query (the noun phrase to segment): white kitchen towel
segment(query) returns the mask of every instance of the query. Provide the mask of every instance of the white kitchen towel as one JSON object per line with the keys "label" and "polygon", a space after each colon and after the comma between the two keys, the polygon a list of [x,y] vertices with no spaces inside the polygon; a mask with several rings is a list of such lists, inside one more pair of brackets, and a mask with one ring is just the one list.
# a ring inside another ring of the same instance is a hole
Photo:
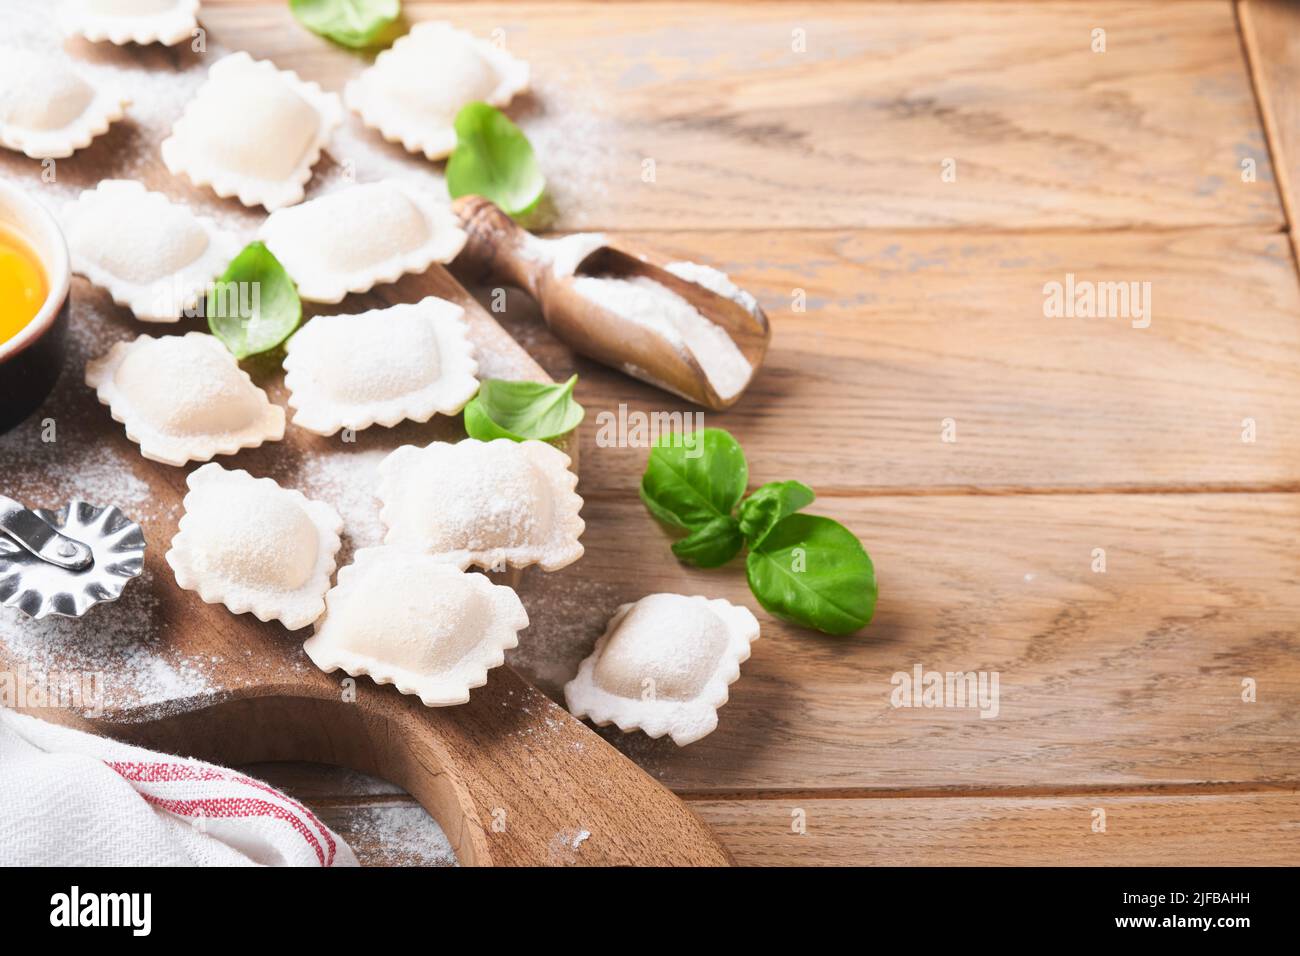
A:
{"label": "white kitchen towel", "polygon": [[0,707],[0,865],[137,866],[164,865],[202,865],[357,866],[355,855],[343,840],[324,826],[307,808],[268,785],[240,773],[201,762],[169,756],[51,724]]}

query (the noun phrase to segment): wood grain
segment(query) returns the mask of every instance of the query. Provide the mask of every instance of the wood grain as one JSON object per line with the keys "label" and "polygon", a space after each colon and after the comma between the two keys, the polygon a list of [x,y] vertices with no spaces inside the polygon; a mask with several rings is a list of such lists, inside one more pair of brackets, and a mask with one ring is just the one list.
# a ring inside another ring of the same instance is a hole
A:
{"label": "wood grain", "polygon": [[[722,597],[755,608],[763,630],[713,734],[685,748],[612,729],[601,733],[673,790],[700,794],[789,789],[870,792],[906,789],[1054,788],[1219,782],[1295,783],[1300,762],[1300,560],[1294,547],[1300,527],[1295,495],[934,496],[822,499],[807,510],[839,519],[859,536],[875,561],[881,593],[875,620],[863,632],[841,640],[774,622],[753,603],[740,562],[719,571],[692,570],[669,559],[669,538],[635,500],[587,502],[587,559],[559,573],[545,600],[526,601],[534,624],[510,659],[551,694],[572,674],[617,605],[659,590]],[[920,664],[926,671],[998,671],[1001,703],[996,718],[983,719],[975,708],[893,708],[891,678]],[[1257,702],[1242,702],[1244,679],[1254,681]],[[1105,552],[1105,573],[1093,571],[1098,547]]]}
{"label": "wood grain", "polygon": [[[733,431],[749,455],[755,482],[798,477],[827,494],[975,490],[1273,490],[1300,487],[1300,294],[1285,235],[1237,231],[1159,233],[954,236],[940,233],[792,232],[762,231],[619,233],[614,240],[661,257],[714,263],[759,297],[775,328],[767,362],[739,404],[725,412],[707,412],[704,422]],[[579,371],[578,397],[590,410],[582,431],[584,493],[629,494],[638,484],[647,451],[599,444],[599,415],[625,403],[633,413],[699,410],[620,373],[572,356],[548,334],[526,294],[510,291],[499,319],[558,379]],[[1043,286],[1072,272],[1080,281],[1150,281],[1150,327],[1134,328],[1132,319],[1045,318]],[[945,418],[954,422],[956,442],[942,441]],[[1248,419],[1254,423],[1254,441],[1243,441]],[[793,308],[802,292],[807,311]]]}
{"label": "wood grain", "polygon": [[[976,797],[957,799],[936,798],[691,801],[691,808],[706,821],[742,866],[1290,866],[1300,857],[1300,840],[1294,822],[1300,813],[1300,799],[1291,793],[1216,796],[1004,799]],[[414,802],[359,800],[319,805],[318,815],[347,841],[364,865],[449,865],[424,811]],[[1105,832],[1092,832],[1095,811],[1105,811]],[[800,810],[805,831],[793,831]]]}
{"label": "wood grain", "polygon": [[[1245,48],[1228,4],[776,3],[406,4],[414,18],[445,17],[485,35],[500,26],[510,47],[533,63],[538,89],[510,109],[532,137],[550,179],[557,231],[603,227],[654,253],[718,264],[759,295],[777,328],[768,365],[739,407],[706,420],[734,431],[749,451],[752,482],[801,477],[822,493],[812,510],[845,521],[873,553],[882,585],[878,619],[859,636],[834,640],[761,617],[764,630],[713,735],[687,748],[604,729],[603,736],[689,800],[741,863],[1294,863],[1300,735],[1298,496],[1300,486],[1297,280],[1244,48],[1250,50],[1287,202],[1292,202],[1294,53],[1281,6],[1244,3]],[[663,394],[572,356],[539,328],[524,297],[511,291],[503,324],[556,377],[577,368],[590,417],[581,437],[588,554],[580,564],[522,588],[533,622],[511,662],[555,697],[618,604],[657,590],[703,593],[753,605],[740,566],[704,573],[674,563],[662,532],[634,498],[645,450],[596,444],[597,411],[683,409]],[[166,632],[168,651],[183,661],[219,642],[224,680],[299,682],[306,666],[295,640],[162,592],[129,610]],[[364,790],[336,769],[314,787],[270,769],[264,775],[304,796],[372,862],[438,863],[421,809],[401,792]],[[336,89],[366,62],[300,29],[282,5],[205,3],[203,17],[216,43],[247,49]],[[1152,281],[1153,324],[1043,319],[1042,284],[1070,272],[1093,281]],[[922,668],[999,672],[999,716],[984,720],[972,709],[893,709],[891,675]],[[104,444],[91,424],[105,417],[84,390],[70,389],[59,406],[60,456],[90,452],[145,468],[117,429]],[[141,145],[128,124],[59,170],[72,187]],[[303,442],[234,460],[294,482],[322,447]],[[0,449],[6,480],[55,497],[69,493],[51,459],[16,473]],[[155,547],[171,536],[183,472],[174,472],[151,507]],[[333,160],[355,159],[357,142],[395,162],[409,159],[351,121]],[[527,751],[554,711],[539,699],[510,745]],[[317,740],[317,756],[371,769],[365,751]],[[418,430],[363,437],[361,453],[432,436]],[[257,737],[256,760],[294,757],[283,735]],[[207,735],[211,756],[235,761],[248,742]],[[288,708],[258,728],[309,720],[315,703]],[[129,323],[99,300],[93,308],[120,338]],[[245,674],[249,642],[278,665]],[[168,191],[201,205],[206,197],[164,177]],[[372,727],[375,750],[412,754]],[[1107,53],[1088,50],[1093,27],[1107,30]],[[807,810],[807,834],[790,832],[792,809]],[[385,292],[383,301],[419,292],[419,279]],[[1091,833],[1093,807],[1107,810],[1107,833]],[[594,837],[561,863],[607,849]],[[939,441],[943,418],[957,422],[957,443]],[[808,53],[791,51],[792,30],[807,30]],[[336,163],[326,162],[314,187],[338,180]],[[175,713],[166,705],[135,715],[146,723]],[[394,827],[415,829],[415,842],[384,839]],[[956,159],[957,181],[940,180],[943,159]],[[1106,549],[1107,572],[1094,572],[1094,548]],[[1257,441],[1241,441],[1245,418],[1255,419]],[[655,159],[656,182],[642,181],[643,159]],[[1256,162],[1256,182],[1241,180],[1242,160]],[[150,579],[169,581],[155,550]],[[166,627],[193,614],[193,633]],[[111,59],[140,53],[77,50]]]}
{"label": "wood grain", "polygon": [[[1093,792],[1062,796],[897,796],[825,799],[809,793],[772,794],[762,799],[693,799],[689,806],[711,826],[741,865],[872,865],[897,866],[1078,865],[1121,866],[1204,865],[1292,865],[1300,852],[1300,797],[1294,791],[1171,793],[1156,788],[1138,793]],[[324,820],[347,840],[366,865],[447,865],[445,843],[416,802],[400,791],[373,778],[345,774],[319,764],[265,763],[243,768],[315,807]]]}
{"label": "wood grain", "polygon": [[[446,18],[486,36],[499,29],[510,49],[532,63],[535,92],[509,110],[532,139],[550,183],[560,229],[915,227],[1028,228],[1252,224],[1273,228],[1283,220],[1229,2],[1148,5],[1121,3],[1075,4],[963,4],[407,3],[410,19]],[[220,42],[275,61],[338,90],[364,63],[360,56],[349,62],[294,22],[285,5],[205,6],[202,20]],[[1257,162],[1259,182],[1246,186],[1240,179],[1243,158]],[[1091,52],[1092,29],[1107,30],[1107,52]],[[940,178],[945,159],[957,161],[955,183]],[[654,182],[642,181],[645,160],[654,160]],[[795,31],[803,31],[806,52],[794,52]]]}
{"label": "wood grain", "polygon": [[[1027,799],[988,798],[934,799],[692,801],[692,807],[714,828],[741,865],[1017,866],[1233,866],[1294,865],[1300,854],[1300,832],[1294,823],[1300,813],[1300,798],[1294,792],[1201,796],[1118,797],[1105,795]],[[1105,832],[1093,832],[1094,821],[1104,820]],[[793,831],[801,810],[804,832]]]}

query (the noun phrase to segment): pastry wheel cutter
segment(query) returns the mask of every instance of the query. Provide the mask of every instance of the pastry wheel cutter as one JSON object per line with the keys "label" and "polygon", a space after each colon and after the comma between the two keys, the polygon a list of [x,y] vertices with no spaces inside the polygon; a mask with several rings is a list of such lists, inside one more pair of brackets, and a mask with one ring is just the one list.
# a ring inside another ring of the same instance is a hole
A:
{"label": "pastry wheel cutter", "polygon": [[118,600],[127,582],[141,574],[146,543],[141,527],[115,506],[100,507],[75,499],[57,511],[29,508],[0,493],[0,606],[15,607],[37,621],[51,614],[68,617],[80,617],[96,604]]}

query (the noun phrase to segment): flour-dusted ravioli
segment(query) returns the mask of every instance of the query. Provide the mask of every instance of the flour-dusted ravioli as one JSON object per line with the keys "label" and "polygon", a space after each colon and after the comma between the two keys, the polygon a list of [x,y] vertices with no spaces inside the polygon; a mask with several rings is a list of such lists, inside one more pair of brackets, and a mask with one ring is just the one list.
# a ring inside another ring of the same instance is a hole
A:
{"label": "flour-dusted ravioli", "polygon": [[373,65],[345,87],[344,102],[389,141],[401,143],[409,152],[422,153],[431,160],[449,156],[457,142],[453,121],[462,106],[478,100],[500,108],[529,86],[529,66],[495,45],[456,28],[446,21],[428,21],[417,24],[388,50],[380,54]]}
{"label": "flour-dusted ravioli", "polygon": [[564,688],[567,707],[577,717],[588,717],[600,727],[614,722],[624,733],[639,729],[654,739],[668,733],[677,745],[684,746],[702,738],[717,727],[717,709],[728,701],[728,686],[738,678],[740,666],[750,655],[750,646],[759,636],[759,625],[751,611],[722,600],[660,592],[619,607],[591,654],[581,662],[577,675]]}
{"label": "flour-dusted ravioli", "polygon": [[468,238],[447,203],[425,190],[394,179],[344,188],[269,216],[258,234],[294,280],[303,300],[337,304],[346,294],[364,292],[381,283],[392,282],[405,273],[422,273],[434,262],[450,262],[461,250]]}
{"label": "flour-dusted ravioli", "polygon": [[79,35],[92,42],[108,41],[119,46],[129,43],[175,45],[191,37],[196,29],[199,0],[63,0],[59,9],[59,18],[62,29],[67,35]]}
{"label": "flour-dusted ravioli", "polygon": [[537,563],[549,572],[573,563],[584,553],[579,538],[586,526],[579,514],[583,500],[575,491],[577,477],[569,468],[570,458],[550,444],[533,440],[518,442],[503,438],[488,442],[468,438],[456,444],[436,442],[424,447],[401,446],[380,462],[377,494],[381,503],[381,518],[387,529],[386,544],[411,546],[450,560],[462,560],[485,568],[524,567]]}
{"label": "flour-dusted ravioli", "polygon": [[270,478],[256,478],[242,470],[227,470],[212,462],[190,473],[179,528],[166,557],[180,587],[197,592],[206,603],[222,603],[234,614],[251,612],[261,621],[279,620],[292,631],[317,621],[325,608],[324,595],[330,586],[343,523],[331,505],[309,499],[296,490],[283,488]]}
{"label": "flour-dusted ravioli", "polygon": [[38,159],[70,157],[78,149],[88,146],[95,137],[106,132],[112,123],[122,118],[130,99],[120,94],[110,85],[97,81],[93,84],[74,71],[65,57],[58,55],[42,55],[20,49],[0,47],[0,145]]}
{"label": "flour-dusted ravioli", "polygon": [[300,80],[294,72],[279,70],[269,61],[256,61],[244,51],[225,56],[211,67],[206,80],[161,145],[162,158],[170,172],[187,176],[195,185],[210,186],[219,197],[237,197],[245,206],[261,205],[270,210],[300,202],[313,168],[333,131],[343,119],[338,95],[322,91],[317,84]]}
{"label": "flour-dusted ravioli", "polygon": [[432,296],[416,303],[398,305],[354,315],[317,316],[300,329],[288,343],[284,364],[286,386],[291,393],[288,404],[296,410],[293,423],[317,434],[331,435],[343,428],[360,430],[375,424],[390,427],[405,419],[426,423],[436,413],[456,415],[478,390],[477,366],[462,307]]}
{"label": "flour-dusted ravioli", "polygon": [[116,343],[104,357],[86,363],[85,383],[96,390],[100,402],[109,406],[113,419],[124,424],[128,438],[138,443],[144,458],[179,466],[190,460],[206,461],[218,454],[229,454],[284,437],[285,409],[271,403],[219,341],[211,335],[193,332],[178,336],[155,338],[144,334],[131,341]]}
{"label": "flour-dusted ravioli", "polygon": [[62,221],[74,270],[109,292],[116,303],[127,307],[142,321],[175,323],[183,312],[191,308],[209,284],[241,250],[241,244],[234,234],[219,228],[212,219],[195,216],[186,206],[170,202],[163,194],[147,191],[143,184],[132,180],[105,180],[64,206]]}
{"label": "flour-dusted ravioli", "polygon": [[504,651],[518,646],[518,631],[529,626],[528,614],[512,588],[494,584],[485,576],[412,549],[388,546],[358,550],[354,563],[340,570],[337,584],[326,596],[327,611],[303,647],[315,664],[328,673],[340,668],[352,676],[368,675],[378,684],[393,684],[401,693],[418,695],[427,706],[446,706],[468,702],[470,689],[486,684],[488,670],[504,663]]}

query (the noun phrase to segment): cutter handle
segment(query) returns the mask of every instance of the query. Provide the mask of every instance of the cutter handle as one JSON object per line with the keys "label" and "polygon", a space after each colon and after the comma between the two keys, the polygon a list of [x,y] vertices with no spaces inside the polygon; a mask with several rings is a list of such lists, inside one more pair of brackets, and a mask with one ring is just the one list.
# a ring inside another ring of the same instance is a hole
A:
{"label": "cutter handle", "polygon": [[33,512],[20,503],[4,495],[0,495],[0,530],[44,562],[71,571],[83,570],[93,564],[93,553],[88,546],[62,534]]}

